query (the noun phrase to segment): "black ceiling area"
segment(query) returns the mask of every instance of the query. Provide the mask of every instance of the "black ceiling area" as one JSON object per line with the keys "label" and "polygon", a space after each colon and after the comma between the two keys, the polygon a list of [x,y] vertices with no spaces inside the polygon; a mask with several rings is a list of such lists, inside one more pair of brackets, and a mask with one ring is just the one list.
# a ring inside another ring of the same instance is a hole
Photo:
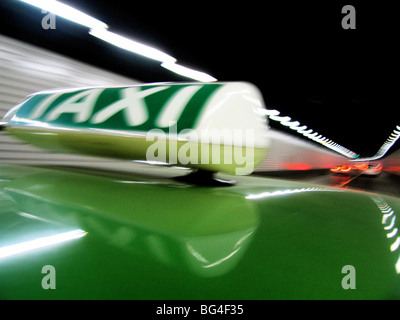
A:
{"label": "black ceiling area", "polygon": [[[390,2],[300,1],[159,1],[154,2],[78,0],[62,0],[62,2],[82,11],[106,23],[112,31],[156,48],[176,58],[180,64],[209,74],[221,81],[245,81],[253,83],[261,90],[267,108],[279,110],[281,116],[288,116],[341,145],[365,157],[374,155],[400,122],[398,90],[399,60],[397,11]],[[1,0],[0,5],[0,33],[87,63],[145,82],[178,81],[191,81],[161,67],[160,63],[110,45],[90,35],[87,28],[57,16],[56,29],[42,29],[41,22],[44,16],[40,9],[19,1]],[[356,29],[343,29],[341,20],[347,15],[341,12],[344,5],[352,5],[356,11]],[[300,136],[295,132],[282,126],[278,122],[270,121],[270,126]],[[400,148],[396,143],[388,154]]]}

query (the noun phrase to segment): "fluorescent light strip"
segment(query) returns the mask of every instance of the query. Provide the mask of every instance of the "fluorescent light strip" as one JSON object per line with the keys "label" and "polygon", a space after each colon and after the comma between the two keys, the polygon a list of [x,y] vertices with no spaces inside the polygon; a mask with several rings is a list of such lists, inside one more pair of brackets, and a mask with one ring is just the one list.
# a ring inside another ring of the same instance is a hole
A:
{"label": "fluorescent light strip", "polygon": [[374,156],[367,158],[359,159],[364,161],[377,160],[383,157],[389,150],[397,141],[400,137],[400,126],[398,125],[380,148],[376,154]]}
{"label": "fluorescent light strip", "polygon": [[205,82],[212,82],[217,80],[217,79],[203,72],[202,72],[185,67],[175,63],[162,63],[161,66],[173,72],[178,74],[198,81]]}
{"label": "fluorescent light strip", "polygon": [[173,72],[191,79],[202,82],[212,82],[217,80],[217,79],[203,72],[188,68],[175,63],[177,59],[159,50],[146,45],[140,43],[104,29],[92,29],[88,32],[94,36],[113,45],[117,46],[121,48],[157,61],[162,62],[161,66]]}
{"label": "fluorescent light strip", "polygon": [[74,8],[54,0],[20,0],[26,3],[37,7],[55,14],[59,16],[74,22],[93,29],[103,28],[104,29],[109,27],[106,24],[88,15]]}
{"label": "fluorescent light strip", "polygon": [[174,63],[178,60],[173,57],[159,50],[107,30],[108,25],[74,8],[54,0],[19,0],[24,2],[50,12],[74,22],[87,27],[90,29],[89,33],[94,36],[100,39],[125,50],[142,55],[148,58],[161,62],[163,67],[177,74],[202,82],[212,82],[217,80],[217,79],[205,73],[182,66]]}
{"label": "fluorescent light strip", "polygon": [[175,58],[159,50],[122,36],[102,28],[98,29],[92,29],[88,32],[92,35],[98,38],[111,44],[121,48],[144,56],[148,58],[162,62],[174,63],[176,60]]}
{"label": "fluorescent light strip", "polygon": [[53,245],[71,240],[80,238],[86,235],[88,233],[80,229],[79,229],[68,232],[60,233],[55,235],[39,238],[32,240],[8,246],[0,247],[0,259],[4,258],[29,251],[36,249],[47,247]]}
{"label": "fluorescent light strip", "polygon": [[266,109],[262,112],[272,120],[279,122],[280,124],[289,128],[316,142],[321,144],[326,147],[347,157],[352,158],[356,158],[360,155],[340,145],[325,137],[317,132],[315,132],[311,129],[304,125],[300,127],[300,122],[296,121],[291,121],[292,119],[286,115],[285,117],[279,116],[280,112],[277,110],[272,110]]}

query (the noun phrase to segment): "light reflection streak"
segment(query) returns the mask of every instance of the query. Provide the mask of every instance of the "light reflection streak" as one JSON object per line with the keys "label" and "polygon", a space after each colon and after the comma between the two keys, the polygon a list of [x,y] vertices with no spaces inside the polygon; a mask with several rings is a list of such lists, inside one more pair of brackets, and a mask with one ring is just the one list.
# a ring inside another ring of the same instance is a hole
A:
{"label": "light reflection streak", "polygon": [[389,225],[383,228],[386,230],[391,230],[393,227],[395,223],[396,217],[397,216],[393,216],[393,217]]}
{"label": "light reflection streak", "polygon": [[390,250],[393,252],[397,250],[399,248],[400,244],[400,236],[398,237],[397,237],[394,243],[390,246]]}
{"label": "light reflection streak", "polygon": [[[291,189],[274,191],[272,192],[265,192],[258,194],[251,194],[246,196],[245,198],[250,200],[277,196],[290,194],[306,192],[325,191],[333,191],[332,189],[320,187],[313,187],[311,188]],[[338,190],[333,190],[336,191]]]}
{"label": "light reflection streak", "polygon": [[[398,233],[398,229],[394,227],[395,225],[396,217],[395,212],[386,201],[381,198],[377,196],[373,196],[375,197],[371,197],[382,213],[382,222],[383,228],[386,232],[386,237],[390,239],[394,238]],[[258,194],[251,194],[245,197],[247,199],[259,199],[269,197],[291,194],[304,192],[327,191],[337,191],[327,188],[316,187],[314,188],[308,188],[294,189],[280,190],[272,192],[265,192]],[[398,250],[400,246],[400,236],[396,236],[398,237],[391,243],[389,248],[392,253]],[[395,265],[395,269],[398,274],[400,274],[400,254]],[[392,218],[389,220],[390,216]]]}
{"label": "light reflection streak", "polygon": [[400,274],[400,256],[395,266],[397,273]]}
{"label": "light reflection streak", "polygon": [[[382,218],[382,222],[383,228],[386,232],[386,236],[389,240],[393,238],[398,234],[398,229],[394,227],[396,219],[395,211],[391,207],[385,200],[378,196],[373,196],[372,199],[383,214]],[[398,250],[400,246],[400,235],[395,240],[390,246],[389,248],[392,253]],[[395,265],[395,269],[398,274],[400,274],[400,253],[398,259]],[[390,217],[392,217],[390,221],[389,220]]]}
{"label": "light reflection streak", "polygon": [[11,245],[0,247],[0,259],[12,256],[18,254],[41,248],[49,247],[50,246],[72,240],[80,238],[88,234],[83,230],[77,229],[68,232],[60,233],[50,236],[43,237],[23,242]]}
{"label": "light reflection streak", "polygon": [[211,268],[222,263],[223,262],[229,259],[237,253],[241,248],[240,246],[239,248],[238,248],[231,253],[225,257],[219,260],[208,265],[203,266],[203,268]]}
{"label": "light reflection streak", "polygon": [[186,246],[190,253],[199,261],[206,264],[201,267],[206,269],[211,268],[212,268],[219,265],[228,260],[237,254],[242,248],[243,243],[254,233],[254,230],[252,230],[246,234],[237,241],[233,247],[234,250],[228,254],[228,255],[213,262],[211,262],[198,252],[190,243],[186,243]]}
{"label": "light reflection streak", "polygon": [[[386,214],[383,215],[382,220],[382,224],[386,224],[388,218],[392,216],[394,212],[392,209],[391,211],[389,210],[390,212]],[[384,213],[383,210],[382,212]]]}
{"label": "light reflection streak", "polygon": [[393,228],[393,231],[387,234],[387,238],[392,238],[397,234],[398,230],[396,227],[394,230]]}

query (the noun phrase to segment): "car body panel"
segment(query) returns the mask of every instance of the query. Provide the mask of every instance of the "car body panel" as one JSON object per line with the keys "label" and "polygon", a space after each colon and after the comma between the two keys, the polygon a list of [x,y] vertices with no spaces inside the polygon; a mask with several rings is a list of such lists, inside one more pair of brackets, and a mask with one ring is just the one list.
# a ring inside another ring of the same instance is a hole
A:
{"label": "car body panel", "polygon": [[[290,299],[398,299],[400,294],[399,276],[400,268],[396,215],[400,210],[400,200],[394,197],[339,189],[291,181],[250,176],[235,177],[223,174],[218,177],[237,181],[234,185],[225,187],[204,187],[174,179],[174,176],[183,176],[187,171],[170,168],[154,168],[132,164],[132,171],[127,173],[63,167],[0,166],[0,200],[2,204],[0,215],[0,299]],[[54,266],[56,273],[56,289],[42,289],[43,267],[48,265]],[[356,274],[356,289],[343,289],[342,282],[346,274],[341,272],[345,265],[355,266]],[[73,236],[54,243],[45,243],[59,234]],[[31,246],[39,239],[45,240],[43,245]],[[13,252],[17,243],[22,250]]]}

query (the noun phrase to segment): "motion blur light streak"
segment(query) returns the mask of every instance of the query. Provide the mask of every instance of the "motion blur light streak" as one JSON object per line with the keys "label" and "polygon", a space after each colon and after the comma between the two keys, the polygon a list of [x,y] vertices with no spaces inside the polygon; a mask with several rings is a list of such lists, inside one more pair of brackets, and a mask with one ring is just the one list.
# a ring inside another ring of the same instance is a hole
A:
{"label": "motion blur light streak", "polygon": [[352,167],[354,167],[359,170],[364,170],[368,169],[369,165],[368,167],[368,164],[364,163],[359,163],[361,164],[356,164]]}
{"label": "motion blur light streak", "polygon": [[262,115],[263,114],[267,116],[276,116],[280,114],[281,113],[277,110],[272,110],[266,109],[262,111]]}
{"label": "motion blur light streak", "polygon": [[376,160],[382,158],[397,141],[400,137],[400,127],[398,124],[391,134],[387,139],[384,144],[383,144],[375,155],[369,158],[365,158],[368,160]]}
{"label": "motion blur light streak", "polygon": [[351,170],[351,166],[345,166],[340,170],[343,172],[349,172]]}
{"label": "motion blur light streak", "polygon": [[291,120],[291,118],[287,116],[283,117],[276,115],[271,115],[268,117],[272,120],[281,122],[281,124],[282,124]]}
{"label": "motion blur light streak", "polygon": [[91,35],[118,47],[131,52],[142,55],[148,58],[161,62],[162,67],[182,76],[201,82],[210,82],[217,81],[217,79],[203,72],[185,67],[176,63],[177,60],[173,57],[157,49],[140,43],[109,31],[103,28],[94,28],[89,31]]}
{"label": "motion blur light streak", "polygon": [[146,45],[140,43],[117,34],[109,31],[103,28],[92,28],[89,32],[91,35],[118,47],[144,56],[148,58],[162,62],[174,62],[177,60],[169,55],[161,51]]}
{"label": "motion blur light streak", "polygon": [[123,49],[146,57],[157,61],[162,62],[161,66],[173,72],[200,82],[209,82],[216,81],[217,79],[205,73],[176,64],[177,59],[161,51],[150,46],[146,45],[112,32],[108,31],[108,25],[80,11],[69,6],[54,0],[19,0],[32,5],[38,7],[74,22],[80,24],[89,28],[89,34],[113,45]]}
{"label": "motion blur light streak", "polygon": [[205,82],[210,82],[217,81],[217,79],[205,73],[182,66],[175,63],[167,63],[165,62],[161,64],[161,66],[171,71],[181,75],[198,81]]}
{"label": "motion blur light streak", "polygon": [[291,163],[286,165],[285,164],[285,168],[289,170],[303,171],[312,169],[312,166],[310,164],[306,163]]}
{"label": "motion blur light streak", "polygon": [[108,26],[104,23],[78,10],[69,6],[54,0],[20,0],[26,3],[37,7],[50,12],[74,22],[90,28],[96,29],[101,28],[108,28]]}
{"label": "motion blur light streak", "polygon": [[285,116],[279,116],[280,112],[277,110],[273,110],[265,109],[263,114],[270,119],[278,122],[282,125],[287,127],[301,134],[305,137],[318,143],[319,143],[328,148],[349,158],[356,158],[360,155],[336,143],[311,129],[305,130],[309,127],[302,125],[304,126],[300,127],[300,121],[292,121],[291,117]]}

